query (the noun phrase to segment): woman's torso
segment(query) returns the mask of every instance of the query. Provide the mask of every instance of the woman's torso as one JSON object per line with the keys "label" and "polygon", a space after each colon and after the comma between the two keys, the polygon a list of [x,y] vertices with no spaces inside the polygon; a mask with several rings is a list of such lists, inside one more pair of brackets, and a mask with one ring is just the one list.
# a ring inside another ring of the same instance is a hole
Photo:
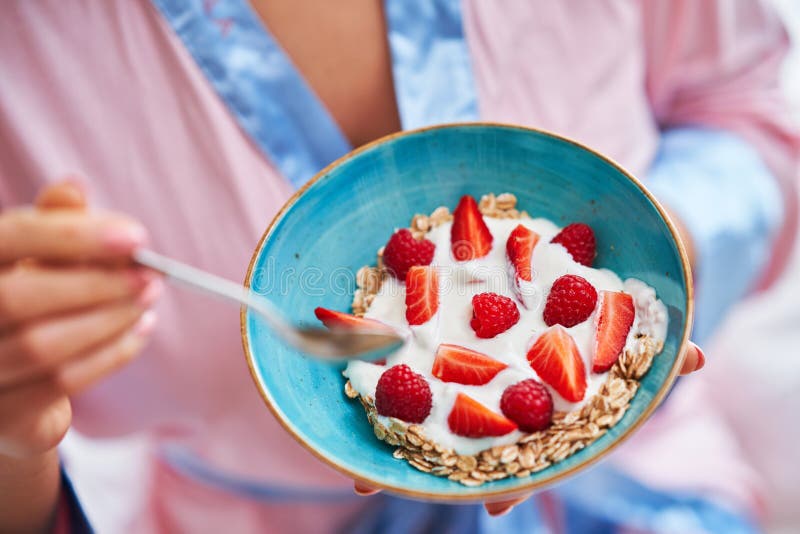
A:
{"label": "woman's torso", "polygon": [[[246,133],[157,8],[148,1],[75,2],[68,11],[46,2],[16,2],[0,23],[0,61],[4,66],[0,89],[0,207],[30,201],[39,186],[72,171],[87,178],[95,205],[134,214],[149,228],[154,248],[234,280],[242,280],[252,251],[263,230],[293,189],[274,160]],[[572,17],[570,2],[519,3],[500,7],[494,3],[464,2],[464,25],[480,119],[529,125],[569,135],[608,154],[635,172],[643,172],[655,151],[657,133],[647,100],[639,7],[629,0],[581,3],[582,17]],[[180,289],[171,289],[158,305],[160,322],[148,350],[136,361],[75,401],[75,425],[89,435],[114,436],[144,430],[189,446],[212,465],[234,475],[297,486],[344,487],[349,483],[296,445],[264,407],[251,380],[241,353],[237,310]],[[422,126],[429,91],[459,91],[434,78],[408,78],[414,60],[436,66],[437,57],[405,54],[403,31],[413,28],[414,6],[388,0],[390,48],[375,27],[381,11],[359,12],[359,16],[314,11],[303,5],[304,17],[288,17],[285,10],[295,5],[285,0],[261,10],[276,39],[286,47],[351,143],[360,143],[395,129]],[[197,2],[200,16],[212,18],[224,40],[228,31],[213,2]],[[308,38],[291,40],[294,23]],[[265,93],[263,105],[282,106],[270,95]],[[340,47],[327,45],[332,34],[342,39]],[[360,39],[346,39],[355,23]],[[272,63],[257,50],[251,50],[266,66]],[[326,20],[339,26],[324,29]],[[278,125],[271,135],[281,138]]]}

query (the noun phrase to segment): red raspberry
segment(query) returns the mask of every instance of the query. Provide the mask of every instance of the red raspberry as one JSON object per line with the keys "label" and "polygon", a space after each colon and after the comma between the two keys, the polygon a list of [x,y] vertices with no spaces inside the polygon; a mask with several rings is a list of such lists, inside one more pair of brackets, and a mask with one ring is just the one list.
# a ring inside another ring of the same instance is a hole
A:
{"label": "red raspberry", "polygon": [[408,270],[413,266],[420,266],[429,265],[433,260],[435,249],[435,244],[427,239],[416,240],[408,229],[404,228],[399,230],[392,235],[384,248],[383,261],[390,273],[400,280],[405,281]]}
{"label": "red raspberry", "polygon": [[591,227],[583,223],[572,223],[560,231],[550,242],[560,244],[566,248],[575,261],[583,265],[591,266],[596,254],[596,241],[594,233]]}
{"label": "red raspberry", "polygon": [[470,325],[479,338],[491,338],[509,329],[519,321],[520,315],[517,307],[513,300],[507,297],[493,293],[482,293],[472,297],[473,314]]}
{"label": "red raspberry", "polygon": [[405,363],[391,367],[382,374],[377,384],[375,398],[375,405],[378,413],[383,416],[392,417],[411,423],[422,423],[430,413],[432,406],[432,395],[429,385],[422,376],[413,372]]}
{"label": "red raspberry", "polygon": [[597,293],[594,287],[585,279],[576,275],[564,275],[557,279],[554,283],[547,298],[543,314],[545,323],[549,326],[560,324],[568,328],[585,321],[592,313],[595,307],[597,299]]}
{"label": "red raspberry", "polygon": [[527,379],[507,387],[501,397],[500,406],[503,414],[518,425],[519,429],[525,432],[533,432],[546,429],[551,424],[553,409],[552,396],[543,384],[533,379]]}

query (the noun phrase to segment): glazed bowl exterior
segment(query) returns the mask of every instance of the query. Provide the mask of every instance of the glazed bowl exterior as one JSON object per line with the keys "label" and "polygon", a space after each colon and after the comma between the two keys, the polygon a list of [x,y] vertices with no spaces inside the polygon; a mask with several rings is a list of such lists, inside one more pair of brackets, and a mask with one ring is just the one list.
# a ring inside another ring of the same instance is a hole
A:
{"label": "glazed bowl exterior", "polygon": [[296,322],[316,323],[313,311],[316,306],[348,311],[355,288],[355,272],[363,265],[374,265],[376,252],[397,227],[406,227],[415,213],[429,213],[441,204],[453,209],[462,195],[511,192],[518,198],[518,207],[537,217],[545,217],[562,226],[577,220],[590,224],[598,237],[598,253],[594,266],[612,269],[622,278],[635,277],[652,286],[669,310],[669,328],[663,351],[655,359],[624,417],[601,438],[564,460],[525,478],[509,478],[473,488],[419,471],[392,456],[392,447],[376,439],[360,403],[344,396],[343,367],[312,360],[281,343],[255,314],[242,309],[241,324],[244,349],[254,381],[267,405],[288,432],[317,457],[352,478],[398,495],[443,502],[497,500],[548,486],[578,472],[604,457],[637,429],[665,397],[680,369],[692,319],[692,289],[687,256],[667,215],[642,184],[610,160],[571,140],[542,131],[507,125],[474,123],[439,126],[392,135],[360,148],[330,165],[293,196],[270,224],[253,255],[245,284],[265,295]]}

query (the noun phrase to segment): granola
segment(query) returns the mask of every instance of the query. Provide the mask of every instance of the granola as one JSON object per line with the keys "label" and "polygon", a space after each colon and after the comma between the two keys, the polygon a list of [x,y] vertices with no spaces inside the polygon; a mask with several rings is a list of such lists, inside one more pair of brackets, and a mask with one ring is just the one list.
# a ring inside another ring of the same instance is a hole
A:
{"label": "granola", "polygon": [[[405,460],[416,469],[455,481],[467,486],[478,486],[487,482],[512,476],[525,477],[564,459],[594,442],[623,417],[639,386],[639,381],[648,371],[654,358],[662,349],[663,344],[644,334],[637,334],[635,343],[623,351],[597,392],[579,408],[569,412],[559,411],[554,412],[551,425],[547,429],[523,435],[516,443],[491,447],[472,455],[457,454],[453,449],[444,447],[425,436],[423,426],[377,415],[374,398],[368,395],[360,395],[348,380],[345,384],[345,394],[351,399],[360,399],[377,438],[395,447],[394,458]],[[352,304],[353,314],[363,318],[389,274],[382,263],[383,248],[378,251],[377,266],[364,266],[358,272],[356,278],[357,285]],[[499,219],[522,219],[531,217],[524,211],[516,210],[517,200],[513,194],[505,193],[499,195],[489,194],[483,196],[478,205],[482,215]],[[431,215],[417,214],[412,218],[409,229],[416,238],[424,237],[428,232],[446,222],[452,221],[453,217],[447,207],[438,207]]]}

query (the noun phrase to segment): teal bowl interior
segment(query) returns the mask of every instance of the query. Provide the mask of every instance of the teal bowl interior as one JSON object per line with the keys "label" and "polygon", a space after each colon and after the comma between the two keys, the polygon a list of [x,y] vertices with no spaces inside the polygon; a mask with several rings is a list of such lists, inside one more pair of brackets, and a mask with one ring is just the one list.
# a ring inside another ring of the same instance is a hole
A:
{"label": "teal bowl interior", "polygon": [[316,324],[313,309],[318,306],[349,311],[355,284],[355,271],[364,264],[374,265],[376,251],[396,228],[407,226],[414,213],[428,213],[442,204],[453,209],[461,195],[510,192],[517,196],[520,209],[563,225],[578,220],[593,226],[599,243],[595,266],[612,269],[623,278],[636,277],[653,286],[669,310],[670,324],[664,350],[656,359],[623,419],[601,438],[569,458],[527,478],[511,478],[472,488],[419,471],[391,455],[393,448],[376,439],[360,404],[344,396],[342,368],[310,359],[282,344],[254,314],[242,311],[243,342],[253,377],[267,404],[289,432],[321,459],[351,476],[398,494],[437,501],[480,500],[540,488],[590,465],[627,437],[656,407],[675,378],[691,319],[691,295],[685,258],[662,211],[638,183],[610,161],[573,142],[547,133],[513,126],[474,124],[437,127],[391,136],[363,148],[334,163],[291,200],[269,228],[253,257],[246,283],[268,297],[294,321]]}

